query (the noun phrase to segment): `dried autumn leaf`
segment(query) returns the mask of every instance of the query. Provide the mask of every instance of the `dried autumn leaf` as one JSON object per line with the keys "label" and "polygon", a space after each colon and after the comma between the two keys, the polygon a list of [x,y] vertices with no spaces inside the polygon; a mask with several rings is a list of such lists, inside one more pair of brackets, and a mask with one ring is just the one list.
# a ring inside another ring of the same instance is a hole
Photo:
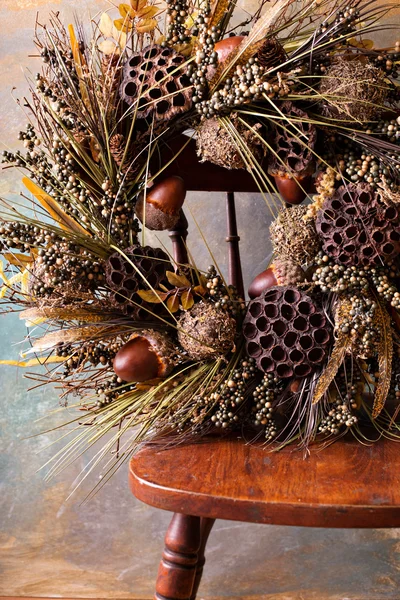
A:
{"label": "dried autumn leaf", "polygon": [[126,32],[132,29],[133,25],[132,20],[124,18],[114,20],[114,24],[117,30],[120,31]]}
{"label": "dried autumn leaf", "polygon": [[167,306],[170,312],[173,313],[177,312],[179,309],[179,298],[177,294],[175,294],[169,298],[167,302]]}
{"label": "dried autumn leaf", "polygon": [[31,193],[35,196],[42,206],[48,213],[59,225],[63,229],[67,231],[72,231],[80,234],[89,235],[87,231],[76,221],[65,212],[58,203],[58,202],[27,177],[23,177],[22,182],[28,190]]}
{"label": "dried autumn leaf", "polygon": [[190,290],[186,290],[181,296],[181,300],[182,308],[185,310],[189,310],[193,307],[194,303],[194,299],[192,294]]}
{"label": "dried autumn leaf", "polygon": [[155,6],[144,6],[143,8],[138,11],[136,16],[141,19],[148,19],[153,17],[159,13],[159,9]]}
{"label": "dried autumn leaf", "polygon": [[118,44],[114,40],[108,39],[109,40],[104,40],[98,43],[97,46],[100,51],[101,52],[106,55],[118,55],[120,52]]}
{"label": "dried autumn leaf", "polygon": [[156,19],[152,18],[154,19],[144,19],[139,21],[136,25],[136,31],[139,33],[148,33],[152,31],[156,28],[157,24],[157,23]]}
{"label": "dried autumn leaf", "polygon": [[129,18],[134,18],[136,15],[134,10],[127,4],[121,3],[118,7],[120,14],[124,19]]}
{"label": "dried autumn leaf", "polygon": [[183,275],[177,275],[177,274],[173,272],[167,271],[166,274],[167,279],[169,283],[175,287],[181,288],[184,287],[191,287],[191,284],[187,277]]}
{"label": "dried autumn leaf", "polygon": [[168,294],[163,292],[157,292],[150,290],[140,290],[137,292],[141,299],[147,302],[152,303],[160,303],[166,300]]}
{"label": "dried autumn leaf", "polygon": [[10,253],[6,252],[3,256],[6,261],[7,261],[12,265],[21,267],[21,266],[30,264],[35,260],[34,256],[30,255],[26,255],[18,253]]}
{"label": "dried autumn leaf", "polygon": [[202,285],[198,285],[193,288],[194,292],[199,295],[204,296],[207,294],[207,288],[203,287]]}
{"label": "dried autumn leaf", "polygon": [[89,144],[90,144],[90,149],[93,160],[97,163],[101,162],[100,161],[100,147],[96,140],[93,136],[91,136]]}
{"label": "dried autumn leaf", "polygon": [[348,40],[348,45],[358,48],[368,50],[372,49],[374,47],[374,43],[373,40],[367,39],[357,40],[356,38],[352,38]]}
{"label": "dried autumn leaf", "polygon": [[103,13],[101,16],[98,27],[103,36],[107,38],[112,37],[113,37],[114,33],[114,24],[112,19],[111,18],[107,13]]}
{"label": "dried autumn leaf", "polygon": [[133,10],[137,12],[138,11],[145,6],[146,6],[147,2],[147,0],[130,0],[130,3]]}

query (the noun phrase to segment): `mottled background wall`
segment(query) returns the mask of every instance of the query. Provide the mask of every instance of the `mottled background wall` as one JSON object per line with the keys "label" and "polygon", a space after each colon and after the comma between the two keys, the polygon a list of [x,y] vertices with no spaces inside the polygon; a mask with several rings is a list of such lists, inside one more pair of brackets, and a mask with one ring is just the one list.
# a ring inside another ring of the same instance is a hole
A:
{"label": "mottled background wall", "polygon": [[[71,483],[88,460],[87,455],[56,480],[44,483],[43,472],[37,472],[55,450],[47,445],[55,439],[49,435],[27,440],[33,431],[44,431],[48,425],[48,421],[35,422],[58,406],[56,393],[39,389],[27,394],[29,382],[14,368],[2,368],[0,372],[0,425],[1,429],[0,480],[0,595],[123,598],[150,598],[169,515],[136,502],[128,491],[126,468],[88,504],[79,504],[95,482],[90,482],[69,501],[65,502]],[[218,522],[211,536],[208,553],[208,563],[201,591],[203,597],[243,597],[257,596],[279,600],[369,600],[398,599],[400,595],[400,546],[398,530],[379,531],[303,529]],[[31,39],[37,11],[42,22],[51,10],[59,10],[66,21],[72,20],[74,8],[82,15],[95,14],[107,5],[107,0],[54,0],[0,0],[0,141],[14,149],[16,136],[26,121],[13,96],[22,97],[26,89],[24,66],[28,65],[35,72],[35,60],[26,58],[33,50]],[[247,282],[263,267],[269,252],[268,233],[269,218],[263,200],[257,195],[240,195],[238,211],[245,271]],[[224,227],[224,200],[222,195],[203,196],[194,193],[187,202],[207,236],[220,264],[225,266]],[[0,358],[17,358],[24,327],[14,315],[0,317]],[[17,179],[8,172],[1,176],[0,192],[3,196],[19,190]],[[192,242],[192,250],[203,267],[211,261],[199,242]],[[380,43],[386,45],[394,36],[390,31]],[[257,0],[251,0],[246,6],[257,6]],[[17,94],[10,91],[15,85]]]}

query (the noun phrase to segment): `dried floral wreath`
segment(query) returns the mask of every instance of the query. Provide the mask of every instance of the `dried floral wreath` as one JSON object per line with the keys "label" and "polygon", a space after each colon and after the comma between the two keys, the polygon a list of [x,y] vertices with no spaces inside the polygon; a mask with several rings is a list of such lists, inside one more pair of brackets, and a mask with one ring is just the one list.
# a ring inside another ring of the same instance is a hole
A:
{"label": "dried floral wreath", "polygon": [[[29,348],[18,365],[44,365],[45,373],[30,375],[39,384],[58,384],[63,404],[78,397],[72,438],[54,458],[49,474],[56,473],[105,435],[106,442],[88,466],[92,470],[117,443],[119,449],[108,465],[106,478],[144,442],[160,439],[177,442],[219,431],[253,430],[253,438],[278,448],[292,441],[303,447],[321,439],[327,443],[350,431],[362,442],[382,435],[399,439],[400,355],[400,132],[398,72],[400,47],[377,49],[366,36],[391,27],[379,23],[392,8],[369,0],[260,1],[259,10],[239,25],[235,0],[166,0],[166,6],[148,0],[133,0],[118,7],[120,18],[113,20],[107,11],[93,24],[90,40],[82,23],[65,28],[55,14],[48,26],[37,25],[35,43],[45,64],[31,86],[31,99],[23,101],[32,121],[20,135],[25,151],[3,152],[3,164],[21,170],[30,196],[12,203],[1,199],[2,303],[17,307],[30,328]],[[274,252],[273,264],[250,284],[248,304],[234,287],[226,284],[216,265],[200,272],[191,257],[180,263],[165,250],[144,245],[144,228],[160,231],[174,228],[181,217],[187,187],[180,176],[163,174],[173,161],[163,162],[163,149],[185,131],[185,141],[174,158],[195,138],[199,160],[250,172],[275,218],[270,231]],[[362,427],[368,422],[375,436]]]}

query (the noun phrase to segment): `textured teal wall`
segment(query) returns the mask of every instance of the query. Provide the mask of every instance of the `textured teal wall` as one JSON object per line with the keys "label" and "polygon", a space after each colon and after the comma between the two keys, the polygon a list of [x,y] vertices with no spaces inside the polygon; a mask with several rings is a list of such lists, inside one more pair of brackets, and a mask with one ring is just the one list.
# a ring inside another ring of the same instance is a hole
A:
{"label": "textured teal wall", "polygon": [[[0,369],[0,427],[1,431],[0,476],[0,595],[129,598],[150,598],[169,514],[141,505],[128,493],[126,468],[88,504],[82,506],[80,502],[94,483],[93,479],[67,503],[69,486],[87,461],[87,456],[55,480],[44,482],[42,472],[36,472],[54,452],[54,447],[47,447],[56,437],[48,434],[28,440],[32,433],[46,430],[49,420],[34,423],[59,405],[55,391],[39,389],[26,393],[31,381],[23,378],[23,372],[10,367]],[[201,591],[201,596],[246,598],[252,596],[280,600],[397,600],[400,596],[399,531],[351,531],[273,527],[221,522],[216,525],[209,542],[208,562]],[[0,140],[4,146],[17,147],[15,140],[26,119],[13,99],[11,87],[18,87],[13,94],[22,97],[26,89],[23,67],[28,66],[35,72],[35,60],[26,58],[33,50],[31,39],[37,10],[43,22],[50,10],[60,10],[63,18],[72,20],[74,8],[82,14],[95,13],[108,5],[106,0],[82,0],[79,4],[70,0],[0,0],[0,21],[2,28],[0,39]],[[246,277],[248,281],[264,266],[269,251],[267,211],[260,196],[240,195],[238,213]],[[220,264],[225,265],[224,225],[224,196],[193,194],[188,203],[208,238]],[[17,358],[25,328],[16,315],[0,316],[0,358]],[[6,171],[0,178],[0,192],[3,196],[19,190],[17,174]],[[207,266],[210,261],[200,243],[192,240],[192,249],[200,265]],[[51,421],[53,425],[62,415]]]}

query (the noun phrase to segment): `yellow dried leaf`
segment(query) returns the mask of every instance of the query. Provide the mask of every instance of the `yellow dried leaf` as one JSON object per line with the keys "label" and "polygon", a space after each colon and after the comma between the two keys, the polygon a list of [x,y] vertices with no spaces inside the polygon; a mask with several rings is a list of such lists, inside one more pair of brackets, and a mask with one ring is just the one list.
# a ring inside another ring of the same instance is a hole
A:
{"label": "yellow dried leaf", "polygon": [[363,49],[369,50],[373,48],[374,44],[373,40],[368,39],[364,39],[358,40],[356,38],[352,38],[348,40],[348,45],[358,48]]}
{"label": "yellow dried leaf", "polygon": [[22,266],[31,264],[34,260],[35,259],[33,255],[26,255],[19,253],[11,253],[7,252],[3,254],[4,259],[10,263],[12,265],[20,267]]}
{"label": "yellow dried leaf", "polygon": [[181,300],[182,308],[185,310],[189,310],[193,307],[194,303],[194,299],[192,294],[190,290],[188,290],[182,293]]}
{"label": "yellow dried leaf", "polygon": [[127,4],[121,3],[118,7],[120,14],[125,20],[127,17],[132,19],[136,16],[135,11]]}
{"label": "yellow dried leaf", "polygon": [[130,0],[130,3],[133,10],[137,12],[138,11],[145,6],[146,6],[147,2],[147,0]]}
{"label": "yellow dried leaf", "polygon": [[139,18],[144,19],[148,19],[153,17],[159,13],[159,9],[155,6],[144,6],[143,8],[138,11],[136,16]]}
{"label": "yellow dried leaf", "polygon": [[119,31],[126,32],[132,29],[132,20],[126,19],[122,19],[122,18],[114,21],[115,28]]}
{"label": "yellow dried leaf", "polygon": [[177,294],[175,294],[169,298],[167,302],[167,306],[171,313],[174,313],[178,311],[179,309],[179,298]]}
{"label": "yellow dried leaf", "polygon": [[182,287],[191,287],[191,284],[187,277],[183,275],[177,275],[176,273],[168,271],[167,273],[166,271],[166,276],[169,283],[175,287],[181,288]]}
{"label": "yellow dried leaf", "polygon": [[204,296],[206,295],[208,290],[204,287],[202,285],[198,285],[193,288],[194,292],[199,295]]}
{"label": "yellow dried leaf", "polygon": [[114,35],[114,25],[113,21],[110,16],[106,13],[103,13],[101,16],[98,27],[103,36],[107,38],[115,36]]}
{"label": "yellow dried leaf", "polygon": [[27,177],[23,177],[22,182],[28,190],[28,191],[32,193],[49,214],[60,226],[64,230],[87,235],[88,233],[80,224],[71,217],[67,215],[57,202]]}
{"label": "yellow dried leaf", "polygon": [[0,360],[0,365],[6,365],[20,367],[24,368],[29,367],[52,363],[60,363],[66,361],[70,357],[49,356],[51,357],[47,357],[39,358],[39,357],[31,359],[27,361],[9,360]]}
{"label": "yellow dried leaf", "polygon": [[108,39],[102,41],[97,44],[98,49],[104,54],[107,55],[118,55],[120,52],[119,47],[115,40]]}
{"label": "yellow dried leaf", "polygon": [[152,303],[160,303],[164,301],[167,297],[168,294],[163,292],[158,292],[150,290],[140,290],[137,292],[141,299],[147,302]]}
{"label": "yellow dried leaf", "polygon": [[156,28],[157,24],[157,23],[156,19],[144,19],[139,21],[136,25],[136,31],[139,33],[148,33],[152,31]]}

